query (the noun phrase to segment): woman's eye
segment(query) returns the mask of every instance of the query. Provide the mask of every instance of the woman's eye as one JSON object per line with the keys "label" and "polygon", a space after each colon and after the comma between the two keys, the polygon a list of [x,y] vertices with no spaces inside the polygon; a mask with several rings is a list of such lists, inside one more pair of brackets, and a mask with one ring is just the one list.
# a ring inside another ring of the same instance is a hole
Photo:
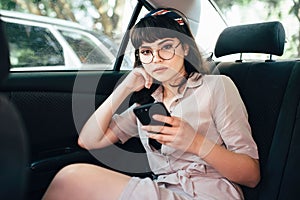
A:
{"label": "woman's eye", "polygon": [[152,53],[151,50],[142,50],[141,49],[140,54],[147,55],[151,54]]}
{"label": "woman's eye", "polygon": [[168,50],[174,47],[170,44],[166,44],[168,45],[165,45],[160,49],[164,50]]}

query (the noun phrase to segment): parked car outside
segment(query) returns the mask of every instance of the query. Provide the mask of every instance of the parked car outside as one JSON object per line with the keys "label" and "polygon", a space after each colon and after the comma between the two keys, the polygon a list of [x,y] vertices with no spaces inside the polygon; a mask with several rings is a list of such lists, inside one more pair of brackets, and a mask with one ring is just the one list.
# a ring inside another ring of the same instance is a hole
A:
{"label": "parked car outside", "polygon": [[[1,10],[0,15],[5,27],[7,34],[10,52],[11,71],[48,71],[81,70],[112,70],[114,66],[114,62],[116,58],[118,47],[109,37],[105,35],[86,28],[77,23],[69,21],[47,17],[11,11]],[[130,59],[125,57],[123,64],[124,69],[133,67]]]}

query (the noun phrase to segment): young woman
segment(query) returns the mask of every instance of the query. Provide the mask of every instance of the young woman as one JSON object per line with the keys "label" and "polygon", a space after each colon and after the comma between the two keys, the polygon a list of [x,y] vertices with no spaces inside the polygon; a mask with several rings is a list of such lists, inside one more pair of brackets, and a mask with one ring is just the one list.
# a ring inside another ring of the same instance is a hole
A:
{"label": "young woman", "polygon": [[[156,9],[148,14],[136,24],[131,33],[131,41],[136,50],[136,60],[135,67],[124,80],[98,109],[94,113],[86,123],[82,130],[78,141],[79,145],[87,149],[101,148],[119,141],[124,142],[134,136],[139,136],[146,150],[151,170],[157,175],[157,179],[131,177],[96,166],[85,164],[76,164],[65,167],[55,177],[44,196],[44,199],[110,199],[138,200],[149,199],[153,200],[192,199],[244,199],[239,184],[255,188],[260,179],[257,147],[251,135],[251,130],[248,122],[246,109],[234,84],[228,77],[220,75],[207,75],[208,71],[195,42],[184,16],[175,9]],[[168,123],[172,127],[151,125],[142,126],[132,111],[136,106],[153,101],[164,103],[172,116],[153,115],[156,120]],[[134,104],[121,114],[115,114],[116,110],[126,98],[133,93]],[[149,142],[149,138],[156,140],[162,145],[160,149],[155,147]],[[158,135],[152,132],[161,132]]]}

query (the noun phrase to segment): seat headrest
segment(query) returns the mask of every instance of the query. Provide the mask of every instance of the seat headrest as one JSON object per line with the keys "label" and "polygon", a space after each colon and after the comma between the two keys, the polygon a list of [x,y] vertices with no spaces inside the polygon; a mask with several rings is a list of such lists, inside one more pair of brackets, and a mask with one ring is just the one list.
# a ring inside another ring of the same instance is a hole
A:
{"label": "seat headrest", "polygon": [[219,57],[236,53],[262,53],[275,55],[280,56],[283,54],[285,41],[285,33],[283,25],[277,21],[269,22],[251,24],[234,26],[225,28],[218,38],[215,48],[215,56]]}

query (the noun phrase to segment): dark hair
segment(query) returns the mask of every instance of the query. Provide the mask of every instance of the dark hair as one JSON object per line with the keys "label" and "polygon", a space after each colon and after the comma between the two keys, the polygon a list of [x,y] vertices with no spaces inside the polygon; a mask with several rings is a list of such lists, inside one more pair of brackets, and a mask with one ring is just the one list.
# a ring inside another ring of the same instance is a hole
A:
{"label": "dark hair", "polygon": [[[196,72],[202,74],[206,74],[209,72],[208,67],[201,54],[196,43],[193,35],[188,25],[187,19],[184,14],[177,10],[172,8],[159,8],[152,11],[139,21],[133,28],[130,33],[130,36],[132,44],[135,49],[135,60],[134,67],[142,67],[142,64],[139,59],[139,48],[142,44],[144,42],[152,43],[159,39],[167,38],[178,38],[182,44],[187,44],[189,47],[189,51],[187,56],[185,56],[184,61],[185,70],[187,74],[185,81],[189,78]],[[186,82],[184,81],[178,85],[179,89]],[[138,91],[137,94],[141,94]]]}

